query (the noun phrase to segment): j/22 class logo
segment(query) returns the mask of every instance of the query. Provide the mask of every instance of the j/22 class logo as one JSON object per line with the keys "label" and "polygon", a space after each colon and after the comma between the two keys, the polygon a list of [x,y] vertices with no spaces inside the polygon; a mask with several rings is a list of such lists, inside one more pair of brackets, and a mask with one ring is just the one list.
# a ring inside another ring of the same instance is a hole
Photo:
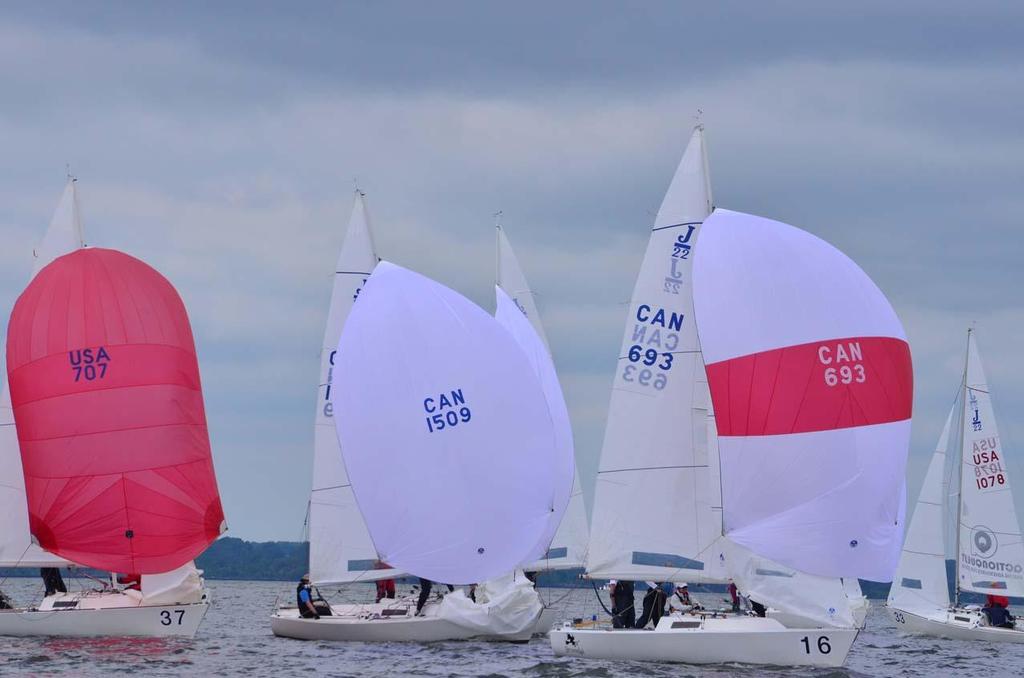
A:
{"label": "j/22 class logo", "polygon": [[112,358],[104,346],[94,348],[76,349],[68,352],[69,365],[75,382],[96,380],[105,378]]}

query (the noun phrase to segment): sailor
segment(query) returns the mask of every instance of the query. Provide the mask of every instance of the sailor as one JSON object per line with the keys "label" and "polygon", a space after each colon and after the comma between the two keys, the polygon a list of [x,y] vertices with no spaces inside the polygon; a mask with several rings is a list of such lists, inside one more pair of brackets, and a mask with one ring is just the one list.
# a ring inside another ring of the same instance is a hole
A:
{"label": "sailor", "polygon": [[1002,596],[988,595],[983,610],[990,626],[1001,628],[1015,628],[1014,619],[1007,609],[1008,598]]}
{"label": "sailor", "polygon": [[297,588],[297,605],[301,617],[306,618],[320,619],[320,614],[313,602],[309,573],[302,576]]}
{"label": "sailor", "polygon": [[676,585],[675,595],[679,603],[685,607],[693,608],[694,604],[690,596],[687,582],[681,582]]}
{"label": "sailor", "polygon": [[45,588],[45,592],[44,596],[50,596],[59,592],[66,593],[67,589],[60,573],[59,568],[51,567],[40,568],[40,574],[43,580]]}
{"label": "sailor", "polygon": [[[419,579],[420,593],[417,601],[416,616],[420,615],[422,609],[427,601],[433,585],[431,580],[420,577]],[[454,588],[450,583],[447,587],[449,592],[454,591]]]}
{"label": "sailor", "polygon": [[737,587],[733,579],[729,578],[727,591],[729,595],[732,608],[732,612],[737,613],[740,611],[740,599]]}
{"label": "sailor", "polygon": [[626,580],[620,581],[613,580],[609,581],[609,590],[612,604],[613,628],[635,628],[634,588],[634,582]]}
{"label": "sailor", "polygon": [[636,622],[635,627],[639,629],[645,628],[649,622],[653,622],[654,627],[656,627],[664,613],[668,595],[667,591],[671,584],[666,582],[658,585],[654,582],[646,582],[648,589],[643,600],[643,608],[641,618]]}
{"label": "sailor", "polygon": [[[380,603],[384,598],[395,599],[395,581],[391,578],[378,580],[376,581],[376,602]],[[378,559],[374,564],[374,569],[388,569],[391,567]]]}

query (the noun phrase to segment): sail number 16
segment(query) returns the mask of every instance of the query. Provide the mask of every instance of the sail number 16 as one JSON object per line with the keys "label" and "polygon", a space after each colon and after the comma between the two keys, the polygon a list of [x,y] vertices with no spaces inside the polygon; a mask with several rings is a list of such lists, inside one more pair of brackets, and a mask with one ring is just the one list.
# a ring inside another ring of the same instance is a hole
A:
{"label": "sail number 16", "polygon": [[[829,654],[831,651],[831,647],[829,639],[827,636],[819,636],[816,643],[818,652],[821,654]],[[812,644],[808,636],[804,636],[800,641],[804,644],[805,654],[811,654]]]}

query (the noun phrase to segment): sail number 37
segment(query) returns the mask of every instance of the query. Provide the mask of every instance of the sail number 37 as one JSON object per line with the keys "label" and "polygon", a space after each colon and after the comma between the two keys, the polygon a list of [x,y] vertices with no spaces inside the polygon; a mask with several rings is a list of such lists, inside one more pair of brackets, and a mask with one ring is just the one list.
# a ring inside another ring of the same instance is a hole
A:
{"label": "sail number 37", "polygon": [[[832,650],[828,636],[819,636],[816,643],[817,650],[821,654],[829,654]],[[799,641],[804,644],[805,654],[811,654],[813,645],[809,637],[805,636]]]}
{"label": "sail number 37", "polygon": [[185,611],[183,610],[162,610],[160,613],[160,625],[169,626],[176,623],[176,625],[181,625]]}

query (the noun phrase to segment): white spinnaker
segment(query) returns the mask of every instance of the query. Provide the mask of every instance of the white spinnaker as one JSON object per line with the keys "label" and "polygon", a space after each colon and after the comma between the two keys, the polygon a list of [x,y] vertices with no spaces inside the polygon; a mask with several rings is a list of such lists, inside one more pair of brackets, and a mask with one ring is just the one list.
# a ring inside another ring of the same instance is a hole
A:
{"label": "white spinnaker", "polygon": [[845,628],[858,627],[863,624],[863,616],[858,613],[865,602],[857,584],[851,585],[848,591],[842,579],[810,575],[762,557],[737,544],[725,541],[725,549],[730,569],[740,591],[746,596],[776,610],[808,620],[814,624]]}
{"label": "white spinnaker", "polygon": [[692,311],[691,278],[693,254],[700,247],[698,233],[712,206],[702,127],[695,128],[658,213],[632,295],[614,379],[596,485],[586,572],[592,577],[659,581],[685,579],[691,581],[705,580],[709,545],[721,534],[720,513],[710,508],[705,489],[710,480],[707,446],[707,385]]}
{"label": "white spinnaker", "polygon": [[897,565],[902,533],[899,515],[909,438],[912,378],[909,350],[901,324],[885,297],[856,264],[826,242],[791,226],[759,217],[717,209],[704,223],[694,266],[694,305],[715,413],[721,463],[725,533],[730,539],[780,564],[823,577],[861,577],[879,581],[889,581]]}
{"label": "white spinnaker", "polygon": [[[43,550],[31,541],[20,452],[5,372],[0,385],[0,521],[0,567],[22,567],[60,566],[70,563]],[[81,223],[77,203],[76,181],[69,179],[47,230],[39,245],[34,251],[33,271],[32,276],[56,258],[83,246]],[[5,348],[0,348],[1,355]]]}
{"label": "white spinnaker", "polygon": [[313,482],[309,511],[310,573],[313,581],[322,584],[372,580],[401,574],[389,569],[376,569],[377,553],[358,508],[345,469],[334,426],[331,393],[335,377],[334,356],[344,323],[358,294],[378,262],[363,193],[357,191],[344,242],[340,251],[333,279],[333,287],[321,354],[320,378],[314,428],[314,461]]}
{"label": "white spinnaker", "polygon": [[536,546],[552,520],[562,519],[557,506],[551,515],[556,488],[571,485],[571,468],[558,460],[557,437],[541,384],[521,347],[497,321],[465,297],[421,275],[382,261],[368,280],[343,329],[336,358],[335,387],[332,392],[337,431],[353,490],[380,557],[399,569],[421,577],[458,585],[496,578],[537,555]]}
{"label": "white spinnaker", "polygon": [[498,260],[495,319],[509,331],[527,354],[544,388],[559,439],[560,458],[573,467],[570,473],[573,485],[555,497],[554,506],[565,506],[565,512],[560,524],[553,523],[541,539],[543,557],[523,565],[525,571],[568,569],[582,567],[587,545],[587,520],[581,487],[575,462],[571,422],[536,306],[535,300],[503,229],[499,227],[497,231]]}
{"label": "white spinnaker", "polygon": [[945,558],[944,521],[945,491],[946,487],[943,480],[951,426],[959,409],[955,404],[948,416],[929,466],[908,527],[899,565],[893,580],[888,599],[888,606],[927,616],[947,612],[950,603]]}
{"label": "white spinnaker", "polygon": [[962,591],[1009,596],[1024,596],[1024,547],[1010,484],[1009,466],[1006,462],[1006,451],[1000,439],[987,382],[972,330],[969,334],[964,403],[963,440],[961,463],[961,498],[959,522],[958,587]]}

